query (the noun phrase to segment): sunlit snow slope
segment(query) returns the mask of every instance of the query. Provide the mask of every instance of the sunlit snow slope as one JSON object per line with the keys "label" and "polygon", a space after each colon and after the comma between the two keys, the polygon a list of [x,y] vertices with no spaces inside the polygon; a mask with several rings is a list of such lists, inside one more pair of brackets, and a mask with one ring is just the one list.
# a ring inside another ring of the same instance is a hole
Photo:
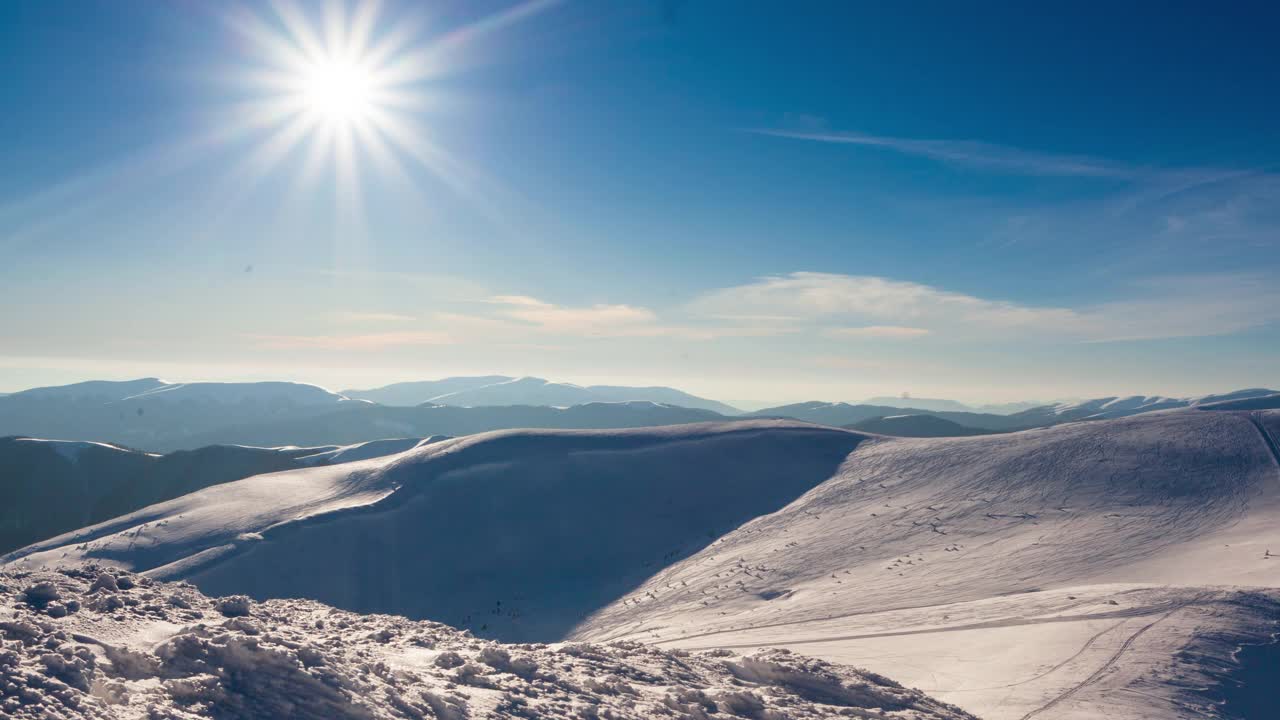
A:
{"label": "sunlit snow slope", "polygon": [[1274,629],[1280,572],[1280,468],[1264,431],[1280,431],[1280,413],[1222,413],[1191,410],[986,437],[863,443],[836,476],[777,513],[758,518],[662,573],[576,629],[578,638],[641,638],[669,647],[787,648],[883,672],[988,718],[1209,717],[1230,655],[1240,642],[1263,642]]}

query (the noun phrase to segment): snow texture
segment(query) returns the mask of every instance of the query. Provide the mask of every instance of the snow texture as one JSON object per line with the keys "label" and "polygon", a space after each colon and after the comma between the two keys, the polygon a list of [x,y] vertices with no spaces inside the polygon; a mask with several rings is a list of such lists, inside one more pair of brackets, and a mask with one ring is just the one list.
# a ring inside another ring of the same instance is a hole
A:
{"label": "snow texture", "polygon": [[244,597],[208,598],[187,584],[168,584],[106,568],[88,566],[53,572],[3,572],[0,582],[0,715],[17,720],[56,718],[191,719],[246,720],[268,718],[328,720],[517,718],[642,720],[646,718],[796,720],[842,717],[912,720],[969,720],[973,716],[875,674],[775,650],[745,656],[724,652],[696,653],[662,650],[636,642],[501,645],[440,624],[382,615],[358,615],[304,600],[274,600],[259,604]]}

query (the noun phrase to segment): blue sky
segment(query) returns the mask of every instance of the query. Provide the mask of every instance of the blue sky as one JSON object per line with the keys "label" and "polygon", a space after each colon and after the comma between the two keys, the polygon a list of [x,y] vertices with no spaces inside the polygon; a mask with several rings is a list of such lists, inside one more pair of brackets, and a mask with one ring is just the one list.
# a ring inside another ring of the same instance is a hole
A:
{"label": "blue sky", "polygon": [[[0,276],[7,311],[0,315],[0,390],[90,378],[301,379],[338,388],[465,373],[535,374],[562,380],[669,384],[745,404],[817,398],[851,400],[901,391],[979,401],[1134,393],[1187,394],[1280,383],[1280,284],[1274,282],[1280,221],[1280,104],[1273,93],[1280,59],[1268,34],[1277,12],[1263,4],[1141,6],[1083,3],[1014,8],[1001,4],[757,3],[635,2],[280,4],[49,2],[0,6],[0,44],[6,54],[0,134]],[[293,67],[279,61],[310,30],[323,53],[342,44],[368,27],[367,57],[383,46],[394,90],[374,103],[387,124],[352,134],[344,156],[316,125],[290,135],[277,110]]]}

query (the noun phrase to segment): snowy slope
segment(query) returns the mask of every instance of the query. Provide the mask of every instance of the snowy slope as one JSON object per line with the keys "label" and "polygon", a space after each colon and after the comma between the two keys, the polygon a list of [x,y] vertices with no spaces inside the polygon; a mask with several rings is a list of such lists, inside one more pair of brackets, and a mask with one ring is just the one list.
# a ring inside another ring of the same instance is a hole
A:
{"label": "snowy slope", "polygon": [[1231,685],[1231,654],[1239,643],[1266,641],[1276,616],[1280,563],[1269,550],[1280,547],[1280,469],[1273,445],[1280,414],[1182,410],[973,438],[889,439],[803,424],[759,421],[627,431],[509,431],[449,440],[380,459],[259,476],[211,488],[6,556],[10,569],[101,561],[164,579],[189,579],[208,592],[312,598],[350,609],[434,618],[502,639],[639,640],[665,647],[753,652],[761,648],[787,648],[900,678],[990,720],[1033,718],[1216,718],[1213,694]]}
{"label": "snowy slope", "polygon": [[[1008,434],[949,439],[903,439],[865,443],[843,464],[838,475],[779,512],[759,518],[655,578],[631,596],[651,608],[643,613],[649,623],[670,612],[713,631],[719,625],[759,622],[782,613],[790,620],[816,619],[831,614],[880,611],[908,604],[955,602],[1087,581],[1110,569],[1126,567],[1270,509],[1280,495],[1274,459],[1248,418],[1230,413],[1177,412]],[[599,630],[633,621],[630,607],[621,604],[594,617],[588,627]],[[724,603],[703,605],[705,592],[735,599],[729,617]],[[1280,564],[1257,561],[1273,575],[1263,578],[1280,586]],[[789,594],[783,606],[762,597],[777,592]],[[1232,582],[1205,569],[1202,581]],[[680,592],[660,591],[670,582],[681,586]]]}
{"label": "snowy slope", "polygon": [[440,438],[379,441],[357,445],[322,448],[268,448],[215,446],[160,455],[95,442],[16,438],[0,438],[0,532],[0,552],[5,552],[212,485],[258,474],[321,464],[334,464],[399,452]]}
{"label": "snowy slope", "polygon": [[1174,662],[1177,654],[1229,657],[1235,642],[1265,642],[1272,629],[1257,608],[1276,595],[1189,586],[1222,585],[1280,587],[1280,563],[1267,555],[1267,547],[1280,547],[1280,482],[1276,460],[1248,415],[1183,411],[978,438],[863,443],[833,478],[779,512],[761,517],[661,573],[575,630],[574,637],[594,640],[631,637],[670,647],[784,647],[896,675],[984,717],[1206,717],[1213,678],[1199,668]]}
{"label": "snowy slope", "polygon": [[512,639],[558,639],[590,612],[608,605],[664,565],[691,553],[755,516],[776,510],[830,477],[863,436],[840,430],[769,421],[606,432],[510,431],[446,440],[386,458],[259,476],[213,487],[21,550],[21,561],[32,565],[96,559],[162,577],[191,579],[209,591],[310,597],[350,609],[399,613],[469,627],[484,634]]}

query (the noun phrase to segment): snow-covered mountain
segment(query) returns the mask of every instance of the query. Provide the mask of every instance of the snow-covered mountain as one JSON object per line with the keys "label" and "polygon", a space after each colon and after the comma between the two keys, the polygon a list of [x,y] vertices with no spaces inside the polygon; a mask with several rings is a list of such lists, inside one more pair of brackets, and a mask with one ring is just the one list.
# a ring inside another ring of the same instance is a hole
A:
{"label": "snow-covered mountain", "polygon": [[152,377],[129,381],[89,381],[67,385],[35,388],[7,395],[10,401],[58,400],[88,404],[101,403],[193,403],[207,405],[261,404],[269,406],[292,405],[334,405],[348,400],[345,396],[331,392],[317,386],[303,383],[277,381],[257,382],[203,382],[169,383]]}
{"label": "snow-covered mountain", "polygon": [[752,417],[767,417],[790,418],[832,426],[845,427],[876,418],[909,414],[934,416],[968,427],[993,431],[1019,430],[1036,426],[1031,419],[988,413],[932,411],[916,408],[904,408],[893,406],[851,404],[842,402],[812,401],[763,409],[748,414]]}
{"label": "snow-covered mountain", "polygon": [[712,411],[725,415],[737,415],[740,411],[723,403],[699,397],[669,387],[635,387],[599,385],[583,386],[531,377],[482,376],[448,378],[437,381],[401,383],[370,390],[348,390],[343,393],[349,397],[365,399],[387,405],[409,406],[427,403],[466,407],[525,405],[564,407],[594,402],[650,402]]}
{"label": "snow-covered mountain", "polygon": [[197,447],[208,443],[184,444],[180,440],[223,427],[251,422],[292,420],[369,404],[308,384],[285,382],[229,383],[168,383],[149,378],[122,382],[96,381],[22,391],[0,399],[0,434],[65,439],[89,439],[160,451]]}
{"label": "snow-covered mountain", "polygon": [[1024,401],[997,403],[986,403],[978,405],[969,405],[954,400],[907,397],[878,396],[865,400],[863,404],[934,411],[966,412],[1007,415],[1042,406],[1047,403]]}
{"label": "snow-covered mountain", "polygon": [[271,418],[223,426],[202,434],[159,439],[152,446],[167,450],[215,444],[240,444],[274,446],[297,445],[353,444],[388,437],[425,437],[439,435],[457,436],[511,428],[603,429],[673,425],[722,420],[715,412],[644,402],[621,403],[591,403],[563,408],[539,406],[458,407],[439,405],[427,405],[416,407],[356,406],[338,411],[302,417]]}
{"label": "snow-covered mountain", "polygon": [[335,464],[401,452],[442,438],[387,440],[348,446],[267,448],[235,446],[214,446],[162,455],[96,442],[9,437],[0,439],[0,533],[0,552],[5,552],[209,486],[260,474],[324,464]]}
{"label": "snow-covered mountain", "polygon": [[964,412],[932,409],[919,406],[905,407],[915,399],[879,398],[893,403],[882,405],[813,401],[763,409],[748,414],[753,417],[785,417],[823,424],[844,427],[880,417],[903,415],[929,415],[976,429],[995,431],[1008,431],[1050,426],[1067,422],[1116,418],[1156,411],[1200,406],[1229,401],[1254,399],[1276,394],[1275,390],[1256,388],[1220,394],[1181,398],[1153,396],[1106,397],[1082,401],[1045,405],[1010,413],[996,412]]}
{"label": "snow-covered mountain", "polygon": [[953,400],[909,397],[878,396],[866,400],[861,404],[897,407],[906,407],[924,410],[963,412],[976,412],[975,408]]}
{"label": "snow-covered mountain", "polygon": [[102,561],[161,579],[188,579],[209,593],[316,599],[350,609],[441,620],[501,639],[633,640],[670,648],[749,654],[764,648],[785,648],[891,675],[986,718],[1197,718],[1215,715],[1219,693],[1231,690],[1236,646],[1268,639],[1280,607],[1280,564],[1270,554],[1280,544],[1277,436],[1280,411],[1236,412],[1189,409],[1005,434],[945,439],[894,439],[783,421],[754,421],[622,431],[510,431],[458,438],[379,459],[258,476],[213,487],[24,549],[3,559],[12,570]]}
{"label": "snow-covered mountain", "polygon": [[1027,410],[1011,416],[1033,426],[1040,426],[1071,421],[1117,418],[1149,412],[1197,406],[1229,401],[1253,399],[1276,394],[1275,390],[1260,388],[1250,388],[1227,393],[1188,397],[1144,396],[1113,396],[1068,403],[1060,403]]}
{"label": "snow-covered mountain", "polygon": [[343,390],[341,394],[354,399],[361,399],[389,406],[414,406],[430,402],[443,395],[510,381],[515,378],[497,375],[450,377],[439,380],[406,382],[396,383],[376,388],[360,390],[356,389]]}

